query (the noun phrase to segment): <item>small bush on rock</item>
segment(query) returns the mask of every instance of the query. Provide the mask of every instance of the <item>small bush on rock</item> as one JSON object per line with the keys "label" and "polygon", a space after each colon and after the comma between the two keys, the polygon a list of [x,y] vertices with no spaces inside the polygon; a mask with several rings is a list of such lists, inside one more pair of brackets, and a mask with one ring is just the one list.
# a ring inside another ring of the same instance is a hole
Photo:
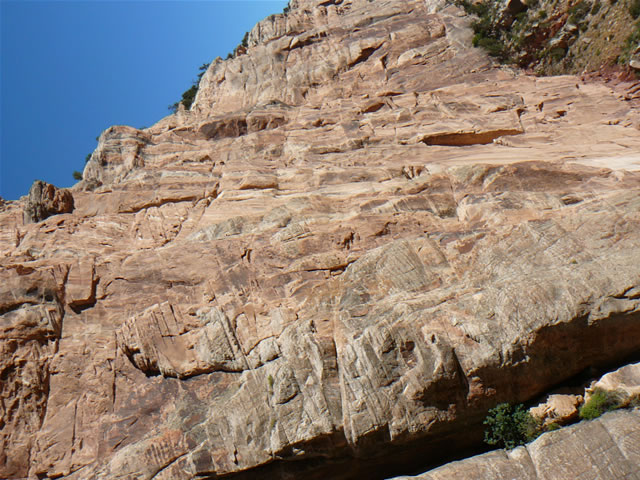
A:
{"label": "small bush on rock", "polygon": [[485,442],[490,445],[499,445],[511,449],[529,442],[540,436],[540,427],[539,423],[529,412],[523,405],[513,406],[507,403],[502,403],[489,410],[488,414],[483,423],[487,426],[485,433]]}
{"label": "small bush on rock", "polygon": [[587,402],[579,409],[579,415],[581,419],[589,420],[597,418],[603,414],[621,407],[623,402],[619,395],[614,392],[607,391],[599,388],[596,388]]}

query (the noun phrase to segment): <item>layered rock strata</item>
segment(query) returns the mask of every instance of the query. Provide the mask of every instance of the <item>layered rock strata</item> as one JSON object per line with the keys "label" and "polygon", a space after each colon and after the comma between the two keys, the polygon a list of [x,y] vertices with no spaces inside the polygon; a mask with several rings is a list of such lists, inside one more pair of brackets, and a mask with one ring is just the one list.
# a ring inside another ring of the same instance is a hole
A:
{"label": "layered rock strata", "polygon": [[293,1],[291,13],[267,18],[250,32],[248,52],[228,61],[215,60],[203,77],[192,111],[178,111],[145,131],[119,125],[104,131],[79,184],[73,189],[74,209],[31,224],[21,222],[24,202],[7,202],[0,213],[0,314],[3,381],[0,386],[3,414],[1,478],[166,479],[303,475],[307,478],[387,476],[444,460],[452,451],[475,447],[481,439],[481,419],[496,402],[528,400],[587,368],[617,361],[640,349],[640,143],[637,86],[587,83],[575,77],[536,78],[493,65],[483,52],[470,46],[469,20],[460,9],[433,1]]}

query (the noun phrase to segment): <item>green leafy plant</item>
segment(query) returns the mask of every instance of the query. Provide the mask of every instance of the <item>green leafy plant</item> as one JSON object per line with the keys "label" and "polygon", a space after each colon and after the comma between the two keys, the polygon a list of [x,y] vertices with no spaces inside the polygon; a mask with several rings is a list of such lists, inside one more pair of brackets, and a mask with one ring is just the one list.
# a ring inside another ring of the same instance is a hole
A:
{"label": "green leafy plant", "polygon": [[622,400],[619,395],[614,392],[608,391],[598,388],[596,388],[587,402],[580,408],[579,413],[580,419],[589,420],[597,418],[603,414],[621,407],[623,404]]}
{"label": "green leafy plant", "polygon": [[569,15],[568,22],[578,26],[582,20],[588,15],[592,8],[592,6],[589,2],[585,1],[581,1],[569,8],[568,12]]}
{"label": "green leafy plant", "polygon": [[83,174],[80,172],[76,170],[74,170],[72,174],[72,175],[74,179],[79,181],[83,179]]}
{"label": "green leafy plant", "polygon": [[487,426],[484,439],[487,444],[492,445],[500,445],[506,448],[511,449],[524,444],[533,440],[540,435],[541,431],[540,424],[528,411],[523,405],[513,406],[507,403],[502,403],[489,410],[488,414],[483,423]]}
{"label": "green leafy plant", "polygon": [[617,60],[619,64],[624,64],[628,63],[634,50],[640,42],[640,21],[637,21],[631,28],[631,32],[623,44],[621,52]]}

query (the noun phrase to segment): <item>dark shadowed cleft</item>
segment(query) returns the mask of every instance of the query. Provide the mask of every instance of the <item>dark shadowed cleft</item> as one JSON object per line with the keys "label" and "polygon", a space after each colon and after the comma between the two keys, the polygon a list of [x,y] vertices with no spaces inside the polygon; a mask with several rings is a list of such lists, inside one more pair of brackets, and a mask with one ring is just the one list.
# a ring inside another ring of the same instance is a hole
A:
{"label": "dark shadowed cleft", "polygon": [[421,142],[431,146],[465,146],[490,144],[496,139],[503,136],[520,135],[523,131],[516,129],[502,129],[480,132],[461,132],[440,134],[425,136]]}

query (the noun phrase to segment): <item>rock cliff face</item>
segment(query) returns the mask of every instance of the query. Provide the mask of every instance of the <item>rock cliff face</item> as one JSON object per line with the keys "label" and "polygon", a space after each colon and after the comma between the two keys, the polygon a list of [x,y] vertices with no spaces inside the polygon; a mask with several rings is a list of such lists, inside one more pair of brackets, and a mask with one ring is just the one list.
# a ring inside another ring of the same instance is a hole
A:
{"label": "rock cliff face", "polygon": [[250,31],[248,52],[228,61],[215,60],[204,76],[192,110],[171,115],[145,131],[119,125],[104,131],[73,195],[74,211],[23,224],[24,202],[5,202],[0,208],[0,452],[0,477],[89,479],[282,478],[383,478],[434,464],[479,445],[483,415],[499,401],[526,401],[586,369],[618,361],[640,350],[640,85],[590,83],[573,76],[537,78],[495,65],[482,51],[471,47],[470,19],[460,8],[435,1],[295,1],[289,14],[271,16]]}
{"label": "rock cliff face", "polygon": [[621,411],[607,414],[598,419],[546,434],[529,445],[506,452],[501,450],[453,463],[416,477],[399,477],[395,480],[445,480],[452,479],[481,480],[485,479],[504,480],[539,480],[543,479],[558,480],[573,478],[580,479],[584,478],[617,480],[637,478],[640,467],[640,411],[636,410],[630,411]]}

